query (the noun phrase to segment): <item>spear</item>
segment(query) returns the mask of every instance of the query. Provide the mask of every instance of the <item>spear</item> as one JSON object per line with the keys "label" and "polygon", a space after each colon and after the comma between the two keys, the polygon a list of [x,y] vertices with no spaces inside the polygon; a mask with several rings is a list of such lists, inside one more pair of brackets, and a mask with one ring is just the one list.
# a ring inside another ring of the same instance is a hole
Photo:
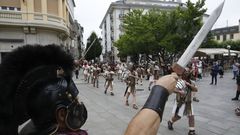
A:
{"label": "spear", "polygon": [[84,58],[85,57],[87,53],[93,45],[95,42],[97,38],[94,39],[94,40],[84,53],[83,57],[81,58]]}

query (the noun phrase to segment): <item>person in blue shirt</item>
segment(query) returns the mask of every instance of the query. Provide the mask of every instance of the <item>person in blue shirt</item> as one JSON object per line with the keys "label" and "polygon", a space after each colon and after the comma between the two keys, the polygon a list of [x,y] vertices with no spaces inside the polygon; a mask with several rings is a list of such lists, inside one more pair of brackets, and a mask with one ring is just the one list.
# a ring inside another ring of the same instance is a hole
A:
{"label": "person in blue shirt", "polygon": [[211,73],[210,73],[212,77],[212,80],[210,84],[211,86],[214,82],[215,85],[217,85],[217,76],[219,71],[219,67],[218,62],[213,62],[212,68],[211,69]]}
{"label": "person in blue shirt", "polygon": [[234,62],[232,66],[233,78],[231,79],[236,79],[237,77],[238,71],[239,73],[238,63]]}

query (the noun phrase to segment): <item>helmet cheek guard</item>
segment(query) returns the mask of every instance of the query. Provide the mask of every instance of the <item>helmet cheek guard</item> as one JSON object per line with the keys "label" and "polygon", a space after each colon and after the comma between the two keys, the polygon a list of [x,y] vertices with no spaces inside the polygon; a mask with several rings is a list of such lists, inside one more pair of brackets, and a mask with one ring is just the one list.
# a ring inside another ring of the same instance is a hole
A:
{"label": "helmet cheek guard", "polygon": [[67,109],[67,113],[65,119],[65,123],[68,128],[73,131],[79,130],[84,124],[86,122],[87,118],[87,110],[85,106],[82,102],[78,103],[80,102],[74,102],[68,106]]}
{"label": "helmet cheek guard", "polygon": [[66,109],[65,124],[67,128],[73,131],[77,131],[78,130],[83,126],[87,119],[87,110],[83,102],[79,102],[77,96],[79,92],[74,82],[73,82],[71,78],[68,83],[67,89],[61,93],[60,92],[60,96],[61,94],[60,99],[63,98],[66,100],[59,101],[58,108],[62,108],[62,107]]}

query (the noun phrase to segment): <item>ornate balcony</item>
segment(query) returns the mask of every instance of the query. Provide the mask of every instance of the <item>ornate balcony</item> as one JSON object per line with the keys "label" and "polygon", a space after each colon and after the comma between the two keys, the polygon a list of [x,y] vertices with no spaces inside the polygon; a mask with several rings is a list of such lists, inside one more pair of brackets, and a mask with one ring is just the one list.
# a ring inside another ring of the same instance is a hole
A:
{"label": "ornate balcony", "polygon": [[0,10],[0,25],[23,26],[30,26],[39,27],[43,27],[51,29],[54,29],[66,32],[68,34],[69,34],[69,30],[65,20],[64,19],[57,16],[53,15],[38,13],[29,13],[18,11],[10,11]]}

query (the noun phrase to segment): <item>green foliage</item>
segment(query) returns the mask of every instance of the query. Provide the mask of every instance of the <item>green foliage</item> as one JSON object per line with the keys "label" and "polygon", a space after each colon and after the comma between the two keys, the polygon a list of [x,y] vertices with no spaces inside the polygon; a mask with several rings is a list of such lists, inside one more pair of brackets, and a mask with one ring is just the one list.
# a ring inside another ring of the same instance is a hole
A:
{"label": "green foliage", "polygon": [[229,45],[232,47],[229,49],[233,50],[237,50],[240,51],[240,40],[235,41],[229,40],[230,41],[226,41],[219,44],[222,48],[227,48],[228,44]]}
{"label": "green foliage", "polygon": [[[138,54],[144,54],[159,55],[163,61],[170,59],[177,55],[180,55],[185,49],[189,45],[193,38],[202,26],[202,16],[207,11],[203,7],[205,3],[205,0],[200,0],[194,4],[189,0],[186,4],[188,8],[178,8],[172,11],[165,11],[157,9],[152,9],[145,13],[143,10],[134,10],[130,12],[124,16],[123,27],[125,33],[116,41],[114,45],[118,48],[119,52],[118,56],[125,56],[129,55],[132,56]],[[205,41],[208,42],[208,40]]]}
{"label": "green foliage", "polygon": [[[102,47],[100,42],[100,38],[98,38],[95,32],[92,32],[90,36],[87,40],[87,45],[86,49],[87,53],[86,52],[85,59],[88,60],[95,60],[95,58],[99,57],[101,55],[102,51]],[[89,48],[90,46],[90,50]]]}

